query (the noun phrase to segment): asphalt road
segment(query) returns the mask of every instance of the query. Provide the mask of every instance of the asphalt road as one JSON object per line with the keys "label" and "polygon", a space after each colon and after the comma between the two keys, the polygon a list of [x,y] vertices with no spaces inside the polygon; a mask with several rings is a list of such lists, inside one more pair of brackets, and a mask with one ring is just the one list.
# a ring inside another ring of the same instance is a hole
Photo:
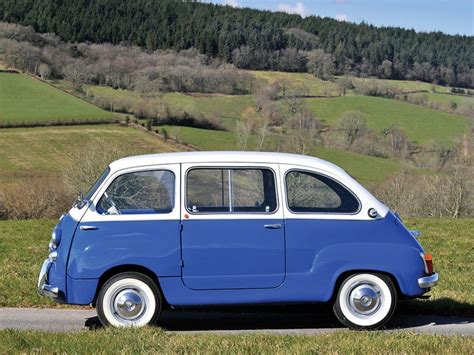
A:
{"label": "asphalt road", "polygon": [[[191,333],[212,332],[222,334],[261,333],[284,334],[317,335],[346,329],[341,326],[330,312],[326,310],[302,309],[272,308],[270,309],[246,309],[194,311],[180,310],[163,312],[160,321],[160,326],[170,332]],[[99,325],[95,310],[61,309],[9,308],[0,308],[0,329],[8,328],[66,332],[96,329]],[[474,318],[437,316],[431,315],[414,315],[396,314],[386,327],[387,331],[399,329],[421,333],[474,336]]]}

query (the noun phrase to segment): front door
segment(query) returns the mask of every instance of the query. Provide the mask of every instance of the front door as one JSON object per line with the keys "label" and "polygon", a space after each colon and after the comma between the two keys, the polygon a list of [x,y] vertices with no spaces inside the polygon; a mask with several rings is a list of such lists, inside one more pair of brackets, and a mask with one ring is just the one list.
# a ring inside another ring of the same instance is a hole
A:
{"label": "front door", "polygon": [[254,166],[250,167],[238,166],[194,166],[182,166],[185,173],[183,189],[185,207],[182,213],[182,257],[183,261],[182,278],[185,285],[191,289],[248,289],[277,287],[283,282],[285,275],[285,240],[283,214],[277,191],[278,179],[278,165]]}

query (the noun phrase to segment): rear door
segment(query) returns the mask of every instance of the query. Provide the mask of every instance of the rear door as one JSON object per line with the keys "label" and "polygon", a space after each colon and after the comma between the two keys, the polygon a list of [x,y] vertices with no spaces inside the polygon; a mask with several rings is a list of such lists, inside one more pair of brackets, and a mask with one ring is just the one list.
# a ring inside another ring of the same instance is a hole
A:
{"label": "rear door", "polygon": [[249,166],[237,165],[183,165],[184,177],[183,186],[184,206],[182,214],[182,257],[183,261],[182,278],[185,285],[191,289],[249,289],[278,287],[283,281],[285,276],[285,241],[283,213],[277,188],[280,184],[277,164]]}

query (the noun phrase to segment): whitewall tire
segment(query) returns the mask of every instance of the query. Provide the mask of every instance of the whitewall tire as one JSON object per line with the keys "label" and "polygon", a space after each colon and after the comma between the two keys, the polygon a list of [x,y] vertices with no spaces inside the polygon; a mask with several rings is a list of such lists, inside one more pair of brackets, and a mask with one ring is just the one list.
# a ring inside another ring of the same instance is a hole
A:
{"label": "whitewall tire", "polygon": [[349,276],[344,281],[339,289],[337,298],[333,308],[336,316],[340,322],[352,329],[375,329],[380,327],[386,323],[394,313],[397,301],[397,293],[394,285],[390,278],[384,275],[367,273],[362,273]]}
{"label": "whitewall tire", "polygon": [[112,277],[104,284],[99,293],[97,300],[97,312],[99,319],[104,326],[123,327],[141,327],[155,323],[160,315],[162,304],[160,292],[155,282],[149,277],[140,273],[130,272],[125,272]]}

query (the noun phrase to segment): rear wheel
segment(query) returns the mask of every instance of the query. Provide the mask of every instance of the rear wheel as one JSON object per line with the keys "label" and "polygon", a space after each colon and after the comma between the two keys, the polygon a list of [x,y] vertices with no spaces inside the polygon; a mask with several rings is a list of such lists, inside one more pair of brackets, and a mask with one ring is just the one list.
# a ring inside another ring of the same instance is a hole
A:
{"label": "rear wheel", "polygon": [[380,327],[386,323],[394,313],[397,301],[397,295],[396,290],[390,278],[384,275],[364,273],[349,276],[344,281],[339,289],[337,298],[333,308],[336,316],[340,322],[352,329],[375,329]]}
{"label": "rear wheel", "polygon": [[97,300],[97,314],[102,324],[106,326],[123,327],[140,327],[156,323],[160,314],[162,306],[161,295],[156,283],[149,276],[134,272],[124,272],[116,275],[112,277],[104,284],[99,293]]}

